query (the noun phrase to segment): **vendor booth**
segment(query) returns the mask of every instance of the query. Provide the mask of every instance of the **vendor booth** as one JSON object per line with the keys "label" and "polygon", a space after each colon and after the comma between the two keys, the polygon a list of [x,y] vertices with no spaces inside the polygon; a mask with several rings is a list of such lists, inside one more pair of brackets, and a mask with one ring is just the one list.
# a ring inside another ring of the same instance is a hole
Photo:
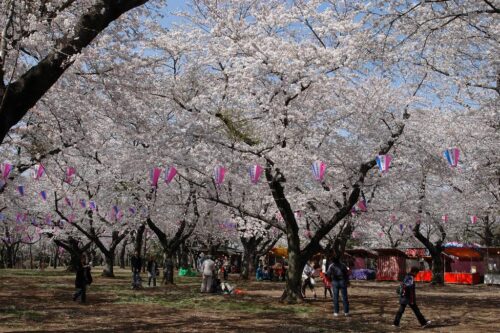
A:
{"label": "vendor booth", "polygon": [[373,280],[376,278],[375,263],[378,255],[364,249],[350,249],[345,251],[349,258],[350,259],[346,261],[349,263],[350,273],[350,280]]}
{"label": "vendor booth", "polygon": [[448,248],[443,251],[445,268],[444,279],[445,283],[460,284],[478,284],[482,275],[484,274],[484,263],[480,252],[473,248],[465,247],[458,248]]}
{"label": "vendor booth", "polygon": [[432,272],[431,268],[432,262],[432,257],[428,255],[428,250],[425,248],[409,248],[404,251],[408,258],[406,264],[408,268],[414,266],[419,267],[420,271],[418,273],[415,277],[415,281],[420,282],[432,282]]}
{"label": "vendor booth", "polygon": [[376,281],[397,281],[401,280],[406,273],[406,261],[407,257],[405,253],[397,249],[388,248],[390,249],[376,249],[378,256],[377,260],[377,264]]}
{"label": "vendor booth", "polygon": [[491,247],[489,248],[481,248],[480,250],[483,254],[484,261],[485,263],[485,267],[486,271],[484,277],[484,284],[491,284],[500,285],[500,247]]}

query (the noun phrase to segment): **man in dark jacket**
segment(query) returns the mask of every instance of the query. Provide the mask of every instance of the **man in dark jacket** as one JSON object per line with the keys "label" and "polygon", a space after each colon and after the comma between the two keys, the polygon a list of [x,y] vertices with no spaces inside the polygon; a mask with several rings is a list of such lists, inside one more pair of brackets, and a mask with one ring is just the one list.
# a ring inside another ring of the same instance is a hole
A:
{"label": "man in dark jacket", "polygon": [[400,300],[399,298],[400,307],[398,311],[394,320],[394,326],[399,327],[400,321],[403,314],[407,305],[409,305],[415,314],[420,323],[421,327],[426,327],[430,325],[432,321],[427,321],[420,311],[416,303],[416,291],[414,278],[419,271],[418,267],[415,266],[410,269],[410,271],[404,278],[401,284],[400,293]]}
{"label": "man in dark jacket", "polygon": [[142,260],[137,251],[136,251],[132,257],[131,260],[131,267],[133,275],[132,287],[133,289],[137,289],[141,287],[141,283],[140,274],[142,267]]}
{"label": "man in dark jacket", "polygon": [[91,269],[89,265],[87,264],[87,260],[85,256],[82,256],[81,261],[76,268],[75,286],[77,289],[73,297],[73,301],[76,301],[81,296],[81,303],[86,303],[86,293],[87,285],[90,285],[92,282]]}
{"label": "man in dark jacket", "polygon": [[336,257],[334,256],[332,264],[330,264],[326,273],[327,277],[332,281],[333,296],[334,310],[334,316],[337,317],[339,312],[339,290],[342,294],[342,297],[344,313],[345,316],[349,316],[349,304],[348,299],[347,288],[349,285],[349,276],[347,267]]}

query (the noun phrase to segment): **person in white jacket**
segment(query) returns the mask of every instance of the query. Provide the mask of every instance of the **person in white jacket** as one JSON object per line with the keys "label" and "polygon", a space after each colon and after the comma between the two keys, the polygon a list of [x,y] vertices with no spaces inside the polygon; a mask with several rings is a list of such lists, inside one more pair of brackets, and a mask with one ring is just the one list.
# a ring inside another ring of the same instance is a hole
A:
{"label": "person in white jacket", "polygon": [[208,293],[211,291],[213,274],[215,267],[215,263],[212,259],[211,256],[206,256],[206,258],[203,262],[201,267],[202,275],[201,293]]}

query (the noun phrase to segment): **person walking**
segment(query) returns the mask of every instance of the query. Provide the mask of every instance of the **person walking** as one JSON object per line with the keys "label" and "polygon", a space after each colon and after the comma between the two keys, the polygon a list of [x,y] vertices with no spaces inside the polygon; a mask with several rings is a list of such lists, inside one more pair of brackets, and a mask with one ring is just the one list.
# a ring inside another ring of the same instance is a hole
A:
{"label": "person walking", "polygon": [[153,256],[150,256],[150,257],[147,263],[148,279],[148,284],[149,288],[151,285],[151,281],[153,281],[153,287],[156,287],[156,279],[158,267],[158,265],[156,261]]}
{"label": "person walking", "polygon": [[345,264],[342,263],[339,258],[335,257],[334,256],[333,260],[328,269],[326,275],[330,280],[332,284],[333,296],[334,316],[337,317],[339,313],[339,290],[342,294],[343,308],[345,316],[349,316],[349,306],[347,288],[349,285],[349,279],[348,270]]}
{"label": "person walking", "polygon": [[77,267],[76,271],[75,286],[77,289],[73,296],[73,301],[75,301],[79,298],[81,299],[81,303],[86,303],[86,295],[87,285],[90,285],[92,282],[91,269],[89,265],[87,264],[87,260],[86,256],[82,256],[81,260]]}
{"label": "person walking", "polygon": [[315,285],[314,276],[315,271],[313,267],[312,266],[312,262],[308,261],[304,267],[302,277],[304,281],[303,282],[301,290],[303,296],[305,299],[305,293],[306,287],[309,287],[312,292],[315,300],[317,297],[314,286]]}
{"label": "person walking", "polygon": [[134,289],[138,289],[142,287],[141,282],[140,274],[142,267],[142,259],[139,255],[138,251],[135,251],[134,254],[131,259],[131,267],[133,276],[132,283],[132,288]]}
{"label": "person walking", "polygon": [[414,279],[418,272],[419,272],[419,268],[415,266],[412,266],[408,274],[404,277],[398,290],[399,296],[399,302],[400,306],[393,323],[394,326],[399,327],[401,318],[404,312],[407,305],[412,309],[420,324],[423,328],[428,327],[431,323],[431,321],[426,320],[419,308],[416,302],[416,288]]}
{"label": "person walking", "polygon": [[211,291],[212,287],[212,280],[214,273],[215,267],[215,263],[212,259],[210,255],[209,254],[203,262],[201,267],[202,275],[201,293],[208,293]]}

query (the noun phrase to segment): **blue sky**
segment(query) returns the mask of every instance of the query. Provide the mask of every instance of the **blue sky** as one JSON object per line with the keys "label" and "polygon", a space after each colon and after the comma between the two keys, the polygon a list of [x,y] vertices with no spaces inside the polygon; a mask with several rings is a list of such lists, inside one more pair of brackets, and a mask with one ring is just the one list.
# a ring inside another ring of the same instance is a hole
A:
{"label": "blue sky", "polygon": [[163,25],[167,27],[171,25],[173,23],[178,22],[181,20],[180,19],[171,14],[179,11],[186,10],[188,9],[187,4],[188,1],[182,0],[168,0],[167,3],[167,7],[165,10],[166,17],[165,18],[162,22]]}

